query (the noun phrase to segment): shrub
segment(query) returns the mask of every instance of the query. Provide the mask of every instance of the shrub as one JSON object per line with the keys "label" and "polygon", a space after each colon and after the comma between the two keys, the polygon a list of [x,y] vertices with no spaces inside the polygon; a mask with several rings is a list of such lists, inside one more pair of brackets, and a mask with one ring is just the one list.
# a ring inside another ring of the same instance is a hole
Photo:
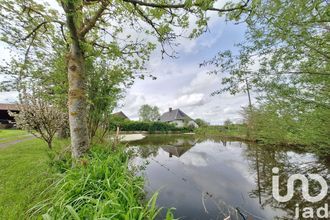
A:
{"label": "shrub", "polygon": [[24,94],[21,98],[21,104],[17,106],[19,110],[19,113],[9,112],[9,115],[14,117],[16,122],[17,127],[26,130],[31,133],[35,136],[45,141],[50,149],[52,149],[52,145],[53,139],[57,131],[65,124],[66,120],[66,114],[61,111],[49,102],[38,97],[36,95]]}

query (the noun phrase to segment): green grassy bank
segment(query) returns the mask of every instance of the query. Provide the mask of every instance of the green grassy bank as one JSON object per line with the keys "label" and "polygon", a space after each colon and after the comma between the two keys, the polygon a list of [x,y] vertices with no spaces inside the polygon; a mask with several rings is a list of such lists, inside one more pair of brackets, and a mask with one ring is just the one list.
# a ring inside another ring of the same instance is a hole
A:
{"label": "green grassy bank", "polygon": [[[156,207],[156,194],[148,201],[143,190],[144,178],[135,175],[134,169],[129,169],[128,165],[131,154],[121,147],[114,148],[103,146],[93,146],[90,152],[73,167],[69,151],[63,150],[68,144],[68,140],[55,140],[54,149],[50,151],[44,142],[36,138],[5,147],[0,149],[0,219],[29,219],[33,218],[56,219],[97,219],[101,218],[112,219],[154,219],[158,214],[160,209]],[[16,133],[0,132],[11,138]],[[173,215],[169,211],[165,219],[172,219]]]}
{"label": "green grassy bank", "polygon": [[305,134],[302,130],[299,134],[293,132],[289,130],[282,129],[281,127],[270,127],[265,126],[264,128],[254,127],[249,130],[247,129],[246,125],[240,124],[230,124],[232,125],[220,126],[207,126],[201,127],[195,130],[197,135],[206,136],[215,136],[229,139],[234,140],[251,142],[255,142],[262,145],[267,146],[271,145],[284,146],[301,150],[314,153],[321,157],[330,157],[330,145],[329,138],[326,134],[330,131],[324,131],[323,138],[317,139],[313,137],[309,134]]}
{"label": "green grassy bank", "polygon": [[[28,217],[26,211],[34,204],[46,198],[47,193],[41,194],[49,185],[51,181],[52,175],[51,169],[49,165],[49,159],[48,155],[49,151],[45,143],[38,139],[33,139],[0,148],[0,219],[23,219]],[[11,130],[7,131],[1,130],[0,134],[0,138],[9,138],[12,140],[21,136],[19,135],[26,132]],[[55,143],[56,149],[63,145],[63,141],[56,141]]]}

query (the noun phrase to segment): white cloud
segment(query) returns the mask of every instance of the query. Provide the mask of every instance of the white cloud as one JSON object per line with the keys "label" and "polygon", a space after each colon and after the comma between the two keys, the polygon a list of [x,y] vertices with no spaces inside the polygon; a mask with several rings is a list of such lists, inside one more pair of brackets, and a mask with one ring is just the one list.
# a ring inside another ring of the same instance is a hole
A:
{"label": "white cloud", "polygon": [[180,92],[184,94],[187,94],[195,92],[206,92],[210,93],[216,89],[216,85],[218,84],[218,79],[216,76],[207,74],[207,71],[201,71],[196,74],[195,78],[192,79],[189,85],[186,85],[186,86],[182,88]]}
{"label": "white cloud", "polygon": [[172,105],[175,107],[187,107],[196,106],[200,106],[206,103],[205,102],[203,98],[204,98],[204,94],[200,93],[191,93],[193,94],[189,94],[183,95],[179,97],[175,100],[173,101]]}
{"label": "white cloud", "polygon": [[186,165],[191,166],[200,167],[204,167],[208,165],[207,159],[207,155],[203,154],[203,152],[194,152],[190,151],[192,152],[188,152],[180,157],[179,160]]}
{"label": "white cloud", "polygon": [[146,104],[146,99],[144,95],[143,94],[139,94],[127,93],[127,94],[124,101],[120,104],[120,108],[116,109],[117,110],[121,109],[124,110],[125,114],[131,119],[136,120],[138,119],[138,111],[141,105]]}

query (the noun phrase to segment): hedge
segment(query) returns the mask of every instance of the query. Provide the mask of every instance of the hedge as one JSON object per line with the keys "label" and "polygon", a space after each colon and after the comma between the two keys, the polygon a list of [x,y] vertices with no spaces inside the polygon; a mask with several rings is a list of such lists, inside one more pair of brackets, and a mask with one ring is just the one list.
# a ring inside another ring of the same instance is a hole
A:
{"label": "hedge", "polygon": [[186,127],[180,128],[179,128],[172,124],[160,122],[146,122],[134,121],[130,121],[124,120],[126,121],[117,122],[119,121],[114,122],[110,122],[110,126],[112,130],[116,130],[116,127],[119,126],[121,131],[146,131],[150,133],[157,132],[163,132],[165,133],[174,131],[183,132],[189,132],[193,130],[194,129]]}

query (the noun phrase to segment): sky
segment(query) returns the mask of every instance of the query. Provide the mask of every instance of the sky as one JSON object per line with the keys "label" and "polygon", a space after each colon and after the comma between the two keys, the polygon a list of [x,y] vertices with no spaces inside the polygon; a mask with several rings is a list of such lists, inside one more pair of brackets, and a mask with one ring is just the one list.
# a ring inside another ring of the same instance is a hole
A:
{"label": "sky", "polygon": [[[172,58],[166,57],[162,58],[160,50],[156,49],[152,54],[151,58],[147,66],[148,73],[157,77],[157,81],[150,78],[143,80],[137,79],[132,87],[126,90],[125,97],[119,104],[115,111],[123,111],[131,120],[138,120],[138,111],[141,105],[146,104],[159,107],[161,113],[167,112],[170,107],[174,109],[179,108],[192,118],[200,118],[212,124],[221,124],[228,119],[235,122],[240,122],[242,117],[239,112],[243,106],[247,106],[248,99],[246,94],[238,94],[234,96],[226,94],[211,96],[211,93],[221,87],[221,75],[209,75],[210,67],[199,67],[200,63],[213,57],[220,51],[225,50],[237,50],[234,45],[243,41],[245,28],[244,24],[237,25],[232,23],[225,22],[224,19],[211,15],[211,19],[209,23],[209,30],[198,38],[192,40],[186,39],[177,39],[178,46],[174,49],[178,54],[178,58]],[[9,103],[17,101],[17,92],[0,92],[0,103]],[[9,57],[9,53],[14,53],[6,49],[4,44],[0,42],[0,62]],[[0,81],[5,77],[0,74]]]}
{"label": "sky", "polygon": [[220,50],[238,50],[233,45],[243,41],[244,37],[245,25],[236,25],[232,23],[228,23],[218,18],[218,20],[212,19],[209,31],[197,39],[191,40],[178,40],[181,45],[175,49],[179,55],[178,59],[166,58],[162,59],[160,51],[155,51],[152,56],[148,68],[149,72],[158,78],[155,80],[150,79],[141,80],[137,80],[133,86],[127,90],[125,99],[121,101],[120,106],[115,110],[121,110],[130,118],[134,120],[138,120],[138,111],[141,105],[146,104],[159,107],[161,113],[167,112],[170,107],[174,109],[179,108],[192,118],[200,118],[212,124],[222,124],[227,119],[236,122],[241,122],[242,118],[240,114],[242,107],[248,105],[248,99],[246,94],[238,94],[234,96],[226,94],[211,96],[211,93],[221,87],[221,75],[209,75],[210,67],[204,67],[200,68],[199,64],[206,60],[213,58]]}

